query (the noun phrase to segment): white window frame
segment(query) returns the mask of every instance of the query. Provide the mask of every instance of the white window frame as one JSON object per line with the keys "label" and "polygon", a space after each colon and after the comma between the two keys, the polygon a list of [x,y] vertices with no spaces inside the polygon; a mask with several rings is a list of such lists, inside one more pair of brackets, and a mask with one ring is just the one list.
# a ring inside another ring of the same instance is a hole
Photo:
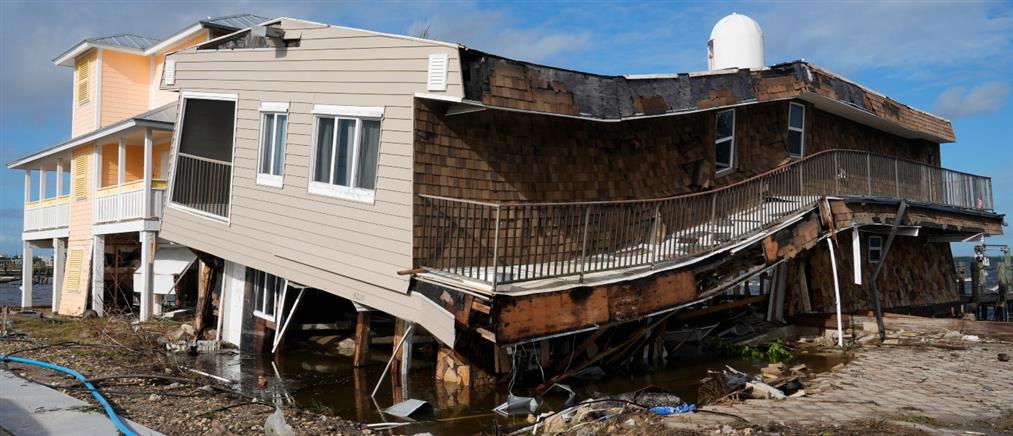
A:
{"label": "white window frame", "polygon": [[[253,285],[254,289],[254,296],[257,296],[257,287],[260,286],[261,292],[260,299],[261,297],[260,306],[262,308],[267,307],[267,298],[266,285],[268,277],[271,276],[275,278],[277,283],[281,284],[280,289],[274,289],[272,293],[273,295],[274,304],[272,305],[274,312],[269,314],[258,309],[258,301],[253,301],[253,315],[271,322],[276,322],[279,306],[279,296],[283,294],[288,285],[288,280],[256,269],[253,274],[255,281]],[[264,281],[258,284],[257,281],[258,276]]]}
{"label": "white window frame", "polygon": [[[789,132],[794,131],[799,132],[801,140],[799,153],[797,154],[792,153],[790,139],[790,134],[788,141],[788,150],[789,156],[796,158],[802,158],[805,154],[805,136],[804,131],[805,127],[806,109],[804,105],[797,103],[791,102],[789,103],[788,124],[788,128]],[[800,108],[802,116],[801,121],[803,126],[798,128],[791,126],[791,111],[792,107],[796,107]]]}
{"label": "white window frame", "polygon": [[[870,235],[868,242],[868,260],[870,264],[879,264],[882,260],[883,240],[882,236],[876,235]],[[876,252],[876,260],[874,260],[873,256],[873,252]],[[877,240],[878,242],[874,247],[873,240]]]}
{"label": "white window frame", "polygon": [[[371,204],[375,203],[375,189],[368,189],[351,186],[336,185],[328,182],[319,182],[314,180],[317,155],[317,138],[320,120],[326,118],[334,119],[335,125],[335,132],[332,139],[332,157],[329,180],[333,180],[333,174],[335,170],[333,159],[336,155],[337,143],[339,136],[337,130],[339,120],[354,120],[356,124],[351,156],[349,164],[350,169],[349,180],[354,184],[357,177],[362,125],[364,120],[374,120],[380,122],[382,127],[384,107],[371,107],[324,105],[315,105],[312,112],[314,116],[313,131],[311,145],[311,158],[308,177],[308,193],[313,194]],[[374,180],[374,187],[378,184]]]}
{"label": "white window frame", "polygon": [[[270,147],[272,148],[272,152],[269,157],[273,160],[275,156],[274,149],[276,146],[278,122],[278,115],[286,115],[285,123],[287,124],[289,120],[288,113],[289,107],[289,103],[285,102],[262,102],[259,109],[260,113],[260,129],[257,164],[256,184],[272,187],[281,188],[284,186],[284,165],[278,175],[261,172],[264,147],[269,145],[264,143],[264,131],[266,124],[267,115],[275,115],[274,120]],[[283,138],[283,147],[287,146],[287,138],[288,130],[286,125],[285,134],[286,138]],[[274,168],[274,162],[272,161],[269,167]],[[283,149],[283,156],[285,152]]]}
{"label": "white window frame", "polygon": [[[171,177],[166,194],[166,201],[167,207],[183,211],[208,220],[231,226],[231,207],[233,203],[233,185],[235,177],[235,164],[236,156],[235,152],[236,136],[238,125],[238,94],[199,92],[201,91],[182,91],[180,94],[175,126],[172,133],[172,164]],[[226,217],[222,217],[176,203],[172,201],[178,163],[179,151],[183,120],[187,102],[191,99],[221,100],[234,102],[234,110],[233,117],[234,121],[232,149],[232,170],[229,182],[229,205]]]}
{"label": "white window frame", "polygon": [[[715,119],[714,141],[715,151],[715,175],[720,175],[725,174],[735,169],[735,164],[736,146],[735,142],[736,118],[735,108],[715,112]],[[721,114],[725,113],[730,111],[732,115],[732,121],[731,123],[732,131],[730,136],[718,138],[717,135],[717,121]],[[728,167],[724,168],[718,169],[717,154],[717,147],[719,143],[723,143],[725,142],[730,142],[730,147]]]}

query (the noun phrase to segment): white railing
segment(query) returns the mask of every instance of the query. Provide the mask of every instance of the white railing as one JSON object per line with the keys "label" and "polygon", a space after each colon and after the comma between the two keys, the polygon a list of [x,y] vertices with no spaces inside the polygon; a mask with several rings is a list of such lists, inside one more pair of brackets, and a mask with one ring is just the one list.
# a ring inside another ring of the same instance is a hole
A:
{"label": "white railing", "polygon": [[229,214],[232,163],[183,153],[178,153],[173,183],[172,202],[178,205],[204,213],[223,218],[228,218]]}
{"label": "white railing", "polygon": [[24,211],[24,231],[33,231],[66,228],[69,222],[69,196],[49,199],[27,204]]}
{"label": "white railing", "polygon": [[[99,224],[118,222],[143,218],[145,215],[143,181],[137,181],[121,185],[103,188],[98,191],[92,207],[94,223]],[[164,181],[154,181],[151,194],[151,217],[161,217],[164,194]]]}

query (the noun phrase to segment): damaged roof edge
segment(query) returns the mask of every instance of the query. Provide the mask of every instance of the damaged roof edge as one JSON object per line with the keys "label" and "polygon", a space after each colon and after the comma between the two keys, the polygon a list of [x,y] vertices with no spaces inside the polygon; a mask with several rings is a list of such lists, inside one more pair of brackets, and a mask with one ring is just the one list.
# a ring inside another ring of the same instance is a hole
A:
{"label": "damaged roof edge", "polygon": [[[902,136],[942,143],[956,141],[950,121],[904,104],[801,60],[773,65],[763,70],[733,69],[710,72],[704,74],[688,73],[644,76],[611,76],[582,72],[520,61],[461,47],[461,69],[464,80],[464,98],[491,107],[601,120],[616,121],[654,116],[675,115],[732,106],[798,98],[808,95],[817,95],[838,105],[856,109],[883,121],[872,126]],[[867,125],[868,119],[854,119]]]}

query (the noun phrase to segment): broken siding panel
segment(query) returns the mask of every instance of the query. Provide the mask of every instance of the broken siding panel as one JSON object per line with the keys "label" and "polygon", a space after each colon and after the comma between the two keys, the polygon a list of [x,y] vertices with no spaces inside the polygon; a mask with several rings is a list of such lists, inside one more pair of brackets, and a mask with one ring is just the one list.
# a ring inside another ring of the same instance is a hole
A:
{"label": "broken siding panel", "polygon": [[[160,236],[239,263],[350,298],[346,289],[336,289],[334,285],[356,283],[360,297],[354,300],[370,305],[368,300],[386,292],[387,305],[412,305],[412,300],[397,296],[408,290],[408,279],[395,273],[411,266],[412,170],[410,163],[413,137],[412,110],[414,92],[425,92],[425,69],[382,70],[392,62],[403,62],[407,65],[425,65],[431,53],[444,53],[456,60],[456,50],[445,46],[420,44],[416,41],[381,43],[378,36],[349,37],[346,29],[327,28],[305,33],[299,48],[224,51],[187,50],[171,57],[177,62],[176,86],[186,90],[238,93],[231,224],[216,224],[171,208],[166,210]],[[315,118],[311,111],[315,104],[386,107],[381,127],[377,188],[373,204],[355,202],[307,193]],[[260,132],[260,102],[289,102],[289,111],[284,186],[280,189],[255,184]],[[450,74],[448,95],[460,94],[460,73]],[[420,310],[407,307],[387,312],[394,314]],[[376,48],[391,44],[395,48]]]}

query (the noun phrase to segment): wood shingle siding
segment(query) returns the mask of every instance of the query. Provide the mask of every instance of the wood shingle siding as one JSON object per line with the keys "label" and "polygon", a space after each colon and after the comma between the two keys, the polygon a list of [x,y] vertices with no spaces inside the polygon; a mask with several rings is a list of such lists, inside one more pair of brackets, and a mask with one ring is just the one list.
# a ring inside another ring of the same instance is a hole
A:
{"label": "wood shingle siding", "polygon": [[[160,236],[211,254],[312,287],[316,287],[403,318],[431,318],[426,329],[452,333],[452,320],[420,316],[432,304],[407,295],[409,279],[396,273],[411,266],[413,184],[412,179],[413,104],[415,92],[426,92],[426,67],[430,53],[448,54],[452,66],[446,95],[460,97],[462,92],[456,47],[335,27],[325,27],[284,19],[283,28],[302,33],[301,46],[280,49],[184,50],[169,57],[176,61],[175,90],[238,94],[230,215],[228,223],[215,222],[171,207],[165,210]],[[373,204],[308,193],[314,136],[314,105],[383,106],[375,196]],[[261,117],[260,102],[289,102],[283,188],[256,184]]]}

